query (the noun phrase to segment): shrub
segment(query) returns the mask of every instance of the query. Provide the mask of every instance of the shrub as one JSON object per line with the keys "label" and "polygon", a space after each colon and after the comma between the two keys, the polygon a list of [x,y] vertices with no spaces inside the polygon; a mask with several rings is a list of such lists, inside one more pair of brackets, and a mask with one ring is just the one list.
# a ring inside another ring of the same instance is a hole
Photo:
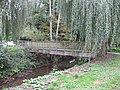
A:
{"label": "shrub", "polygon": [[120,47],[115,47],[117,48],[112,48],[111,50],[116,52],[120,52]]}
{"label": "shrub", "polygon": [[9,61],[10,61],[9,55],[7,55],[7,52],[6,54],[4,49],[1,49],[0,52],[0,71],[2,68],[2,71],[5,67],[9,67],[8,62]]}
{"label": "shrub", "polygon": [[31,56],[31,54],[27,52],[24,48],[19,46],[14,46],[16,47],[10,47],[2,48],[0,51],[0,76],[9,75],[16,73],[16,72],[24,70],[24,69],[32,66],[33,64],[34,66],[34,62],[31,61],[29,57]]}
{"label": "shrub", "polygon": [[32,27],[31,28],[27,27],[26,27],[23,32],[22,32],[20,37],[23,39],[27,39],[35,41],[41,41],[48,40],[49,34],[45,32],[44,32],[41,30],[37,30],[36,28]]}

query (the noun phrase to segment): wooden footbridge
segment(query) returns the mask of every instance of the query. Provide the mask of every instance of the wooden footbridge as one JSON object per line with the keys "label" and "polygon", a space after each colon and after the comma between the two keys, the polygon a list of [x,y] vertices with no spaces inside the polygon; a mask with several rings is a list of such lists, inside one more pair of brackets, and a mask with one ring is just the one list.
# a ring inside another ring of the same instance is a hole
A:
{"label": "wooden footbridge", "polygon": [[[83,50],[84,43],[77,42],[71,43],[73,42],[39,42],[25,41],[18,41],[17,44],[24,47],[31,52],[36,52],[46,54],[56,55],[71,56],[85,57],[94,58],[96,57],[96,52],[92,51],[87,51]],[[76,49],[80,47],[78,46],[83,46],[79,49],[81,50],[78,50]]]}

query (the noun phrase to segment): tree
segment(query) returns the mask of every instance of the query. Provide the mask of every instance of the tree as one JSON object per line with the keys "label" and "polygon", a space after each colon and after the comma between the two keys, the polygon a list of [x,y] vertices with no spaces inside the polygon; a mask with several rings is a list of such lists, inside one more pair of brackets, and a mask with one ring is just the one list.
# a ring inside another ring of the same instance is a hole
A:
{"label": "tree", "polygon": [[50,19],[50,40],[52,41],[53,40],[52,37],[52,13],[51,8],[52,10],[51,2],[52,4],[51,0],[49,0],[49,7]]}
{"label": "tree", "polygon": [[[50,17],[49,22],[49,24],[45,23],[45,25],[49,25],[47,28],[49,32],[49,40],[58,39],[61,26],[61,24],[59,23],[63,22],[65,24],[66,28],[64,32],[64,34],[69,36],[70,35],[72,39],[70,39],[74,41],[83,42],[84,44],[83,46],[79,45],[78,49],[80,49],[84,47],[84,49],[88,50],[92,50],[99,51],[97,50],[101,48],[102,41],[106,41],[110,43],[109,44],[111,47],[116,41],[118,46],[120,43],[120,16],[119,18],[120,12],[120,1],[118,0],[10,0],[6,0],[0,5],[3,7],[2,24],[2,36],[7,38],[8,40],[10,36],[14,39],[18,39],[20,35],[23,31],[26,26],[31,26],[31,25],[35,27],[37,23],[38,27],[39,28],[41,24],[44,24],[44,23],[39,23],[37,22],[42,21],[40,18],[43,17]],[[58,19],[54,22],[54,17]],[[57,28],[54,29],[55,25]],[[40,15],[42,13],[41,17],[39,17]]]}

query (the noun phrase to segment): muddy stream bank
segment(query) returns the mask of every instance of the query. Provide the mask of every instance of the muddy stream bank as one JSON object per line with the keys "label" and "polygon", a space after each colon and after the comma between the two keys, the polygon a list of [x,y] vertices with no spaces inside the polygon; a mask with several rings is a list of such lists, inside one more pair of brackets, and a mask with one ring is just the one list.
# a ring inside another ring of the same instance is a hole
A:
{"label": "muddy stream bank", "polygon": [[[27,69],[22,72],[19,72],[15,74],[10,77],[2,78],[0,78],[0,89],[4,87],[10,87],[17,86],[23,83],[23,80],[26,79],[35,78],[39,76],[44,76],[42,75],[48,74],[53,70],[53,66],[56,65],[58,70],[69,69],[67,68],[73,67],[76,63],[75,58],[73,57],[57,56],[55,56],[55,58],[52,58],[48,55],[38,55],[37,59],[38,57],[38,61],[39,60],[43,61],[45,63],[40,64],[42,63],[39,64],[34,68]],[[56,63],[53,62],[54,60],[55,59],[58,59]],[[54,59],[52,60],[52,61],[49,59]]]}

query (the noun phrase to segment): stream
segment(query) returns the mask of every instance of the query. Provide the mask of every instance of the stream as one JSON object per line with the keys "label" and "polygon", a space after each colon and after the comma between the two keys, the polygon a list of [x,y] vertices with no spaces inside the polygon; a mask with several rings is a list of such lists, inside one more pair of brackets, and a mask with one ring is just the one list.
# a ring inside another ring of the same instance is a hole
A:
{"label": "stream", "polygon": [[[41,64],[36,66],[36,68],[27,69],[22,72],[17,73],[11,76],[12,77],[4,78],[0,78],[0,89],[4,87],[12,87],[17,86],[23,83],[23,80],[26,79],[37,78],[35,77],[46,75],[44,74],[49,74],[53,69],[53,63],[49,63],[47,64]],[[73,62],[70,61],[74,60],[74,57],[67,57],[65,58],[63,59],[65,60],[60,60],[60,62],[56,63],[56,65],[58,69],[58,70],[62,70],[67,69],[74,66],[76,62],[75,61]]]}

